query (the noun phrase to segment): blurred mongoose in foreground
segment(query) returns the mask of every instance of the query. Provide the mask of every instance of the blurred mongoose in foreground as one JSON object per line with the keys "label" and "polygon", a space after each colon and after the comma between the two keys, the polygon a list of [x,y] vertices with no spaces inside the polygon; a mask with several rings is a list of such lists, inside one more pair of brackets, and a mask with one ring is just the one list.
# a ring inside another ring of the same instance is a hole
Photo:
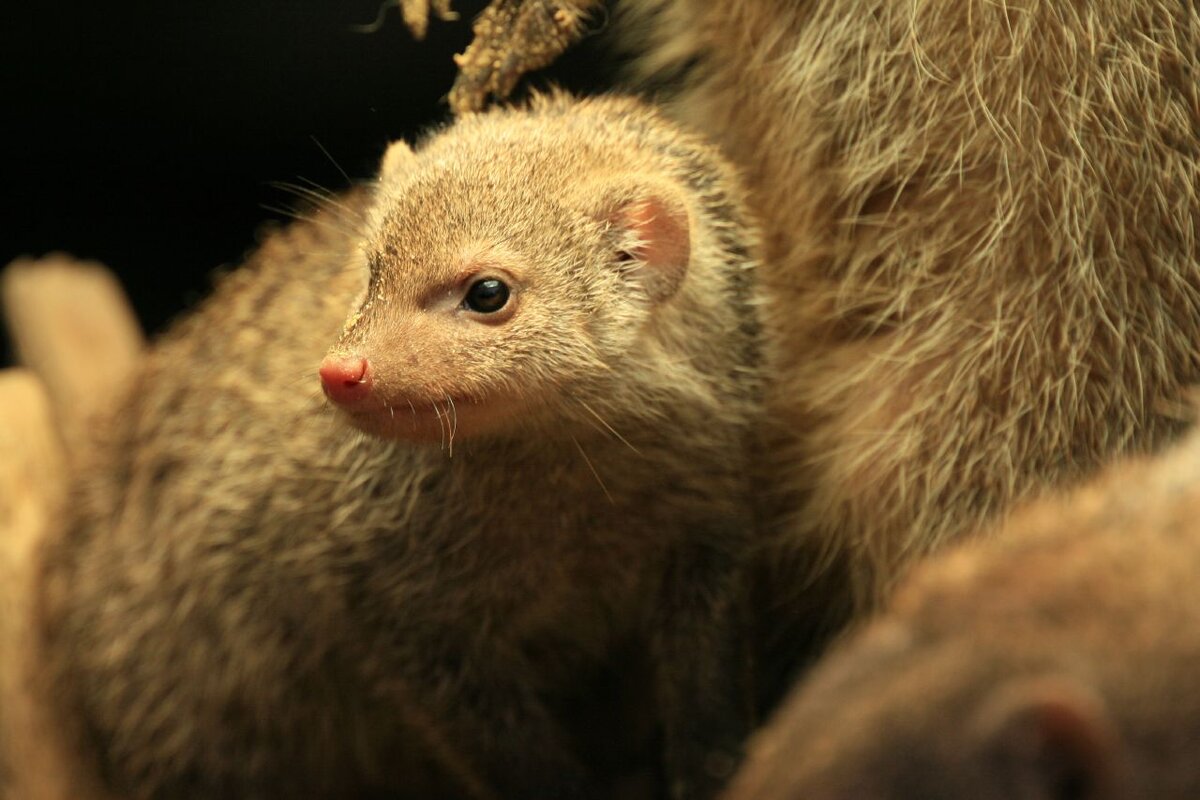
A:
{"label": "blurred mongoose in foreground", "polygon": [[1024,798],[1178,800],[1200,797],[1200,696],[1196,685],[1200,651],[1200,436],[1159,458],[1120,465],[1083,489],[1020,510],[999,531],[999,541],[976,543],[922,566],[896,595],[894,608],[819,664],[756,742],[728,800],[927,800]]}
{"label": "blurred mongoose in foreground", "polygon": [[46,549],[40,603],[50,691],[111,790],[132,798],[359,796],[588,797],[593,788],[555,713],[624,640],[643,640],[653,662],[667,773],[674,797],[710,795],[731,769],[744,728],[736,631],[739,559],[747,535],[749,432],[759,402],[752,241],[735,176],[715,150],[631,99],[574,102],[558,95],[536,99],[529,108],[471,116],[412,151],[401,142],[390,148],[369,203],[354,201],[270,239],[248,266],[222,279],[213,297],[150,350],[107,434],[77,477],[64,534]]}
{"label": "blurred mongoose in foreground", "polygon": [[[723,0],[618,0],[607,31],[633,54],[634,80],[657,94],[672,114],[710,135],[748,176],[752,206],[764,225],[764,333],[783,352],[766,391],[775,438],[764,473],[777,490],[768,515],[780,547],[766,559],[784,593],[770,603],[773,621],[845,617],[878,604],[911,561],[972,530],[1035,490],[1080,479],[1118,454],[1152,449],[1183,430],[1174,410],[1178,388],[1200,377],[1200,6],[1191,0],[1108,0],[1001,2],[990,0]],[[451,101],[462,110],[511,88],[521,70],[541,66],[587,29],[599,0],[495,0],[479,21]],[[803,631],[779,632],[794,643]]]}

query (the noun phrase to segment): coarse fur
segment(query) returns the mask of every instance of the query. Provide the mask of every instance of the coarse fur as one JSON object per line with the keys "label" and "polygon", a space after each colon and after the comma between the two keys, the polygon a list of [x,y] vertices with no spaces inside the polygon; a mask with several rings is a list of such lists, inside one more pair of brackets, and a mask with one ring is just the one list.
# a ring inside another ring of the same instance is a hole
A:
{"label": "coarse fur", "polygon": [[1015,513],[991,541],[973,543],[921,565],[896,595],[894,608],[820,663],[753,745],[728,800],[775,800],[801,797],[813,800],[950,800],[954,798],[1074,798],[1078,800],[1178,800],[1200,796],[1200,700],[1195,679],[1200,643],[1200,438],[1196,436],[1159,458],[1122,464],[1085,487],[1061,497],[1049,497]]}
{"label": "coarse fur", "polygon": [[906,563],[969,531],[1035,489],[1079,478],[1119,453],[1150,449],[1182,430],[1173,410],[1180,388],[1200,375],[1200,8],[1186,0],[1089,0],[1083,3],[908,0],[701,3],[629,1],[630,29],[647,32],[641,73],[650,76],[693,62],[671,102],[675,114],[713,135],[747,174],[764,226],[765,325],[771,339],[785,345],[768,402],[780,425],[771,473],[781,476],[780,542],[846,561],[859,608],[881,600]]}
{"label": "coarse fur", "polygon": [[[778,546],[764,561],[801,613],[773,612],[778,619],[801,618],[824,605],[831,621],[876,606],[911,561],[979,526],[1032,491],[1080,478],[1120,453],[1150,450],[1182,429],[1173,412],[1179,387],[1200,376],[1200,197],[1200,9],[1190,0],[960,0],[625,0],[616,3],[614,38],[633,53],[632,80],[657,93],[671,113],[713,137],[749,178],[752,205],[764,224],[764,331],[784,351],[767,392],[774,437],[763,475],[776,485],[768,517]],[[532,19],[558,4],[577,16],[602,5],[595,0],[524,0]],[[458,83],[478,91],[451,95],[475,103],[512,79],[488,80],[467,71]],[[517,68],[520,60],[494,58],[481,66],[468,58],[463,70]],[[508,47],[525,48],[523,27],[511,28]]]}
{"label": "coarse fur", "polygon": [[[736,177],[715,150],[631,99],[576,102],[557,95],[463,119],[417,148],[392,147],[377,185],[269,238],[247,266],[223,278],[213,296],[151,349],[106,434],[77,472],[65,530],[45,549],[40,603],[49,692],[108,787],[130,798],[349,796],[590,797],[595,790],[557,715],[626,640],[643,641],[651,657],[673,795],[704,796],[723,780],[696,767],[716,749],[728,757],[740,741],[736,638],[739,555],[749,531],[747,463],[759,392],[753,249]],[[382,436],[365,436],[321,399],[315,372],[330,346],[334,352],[369,352],[378,391],[388,400],[427,392],[428,408],[386,406]],[[490,328],[441,303],[445,275],[481,263],[519,275],[519,307],[510,322]],[[688,262],[668,265],[678,279],[666,295],[653,291],[652,242],[635,235],[645,201],[681,210]],[[405,427],[419,418],[441,426],[428,443]],[[486,422],[472,431],[456,429],[456,415]],[[460,389],[476,408],[451,407]],[[434,305],[452,321],[435,330]]]}

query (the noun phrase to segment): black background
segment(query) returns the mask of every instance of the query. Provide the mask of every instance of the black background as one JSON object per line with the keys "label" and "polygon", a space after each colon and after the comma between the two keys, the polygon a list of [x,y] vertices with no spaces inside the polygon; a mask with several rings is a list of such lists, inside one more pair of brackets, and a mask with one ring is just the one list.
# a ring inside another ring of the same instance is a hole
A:
{"label": "black background", "polygon": [[[0,263],[59,250],[104,262],[119,274],[145,327],[153,332],[203,295],[215,267],[237,263],[253,245],[257,228],[299,204],[279,183],[311,185],[337,190],[372,173],[388,140],[411,136],[448,118],[443,98],[454,78],[452,55],[466,47],[470,19],[485,3],[458,0],[459,23],[432,22],[427,40],[417,43],[402,25],[397,8],[387,8],[379,31],[367,35],[353,28],[376,19],[381,0],[151,0],[60,2],[9,3],[0,20],[0,104],[6,119],[0,132],[0,171],[6,198],[0,236]],[[592,90],[605,82],[595,41],[573,52],[546,77],[575,90]],[[0,365],[11,361],[7,339],[0,338]]]}

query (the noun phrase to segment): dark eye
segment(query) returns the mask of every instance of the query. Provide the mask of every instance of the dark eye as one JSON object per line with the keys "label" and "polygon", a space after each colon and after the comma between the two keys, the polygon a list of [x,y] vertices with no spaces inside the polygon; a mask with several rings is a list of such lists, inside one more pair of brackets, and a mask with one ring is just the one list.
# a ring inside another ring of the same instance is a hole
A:
{"label": "dark eye", "polygon": [[464,302],[466,308],[481,313],[493,313],[503,308],[508,301],[510,294],[509,286],[497,279],[482,279],[474,283],[469,287]]}

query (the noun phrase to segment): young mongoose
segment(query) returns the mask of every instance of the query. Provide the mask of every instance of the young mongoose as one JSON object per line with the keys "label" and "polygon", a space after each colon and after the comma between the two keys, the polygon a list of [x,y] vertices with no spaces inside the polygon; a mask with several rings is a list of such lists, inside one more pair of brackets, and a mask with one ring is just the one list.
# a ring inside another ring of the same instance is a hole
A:
{"label": "young mongoose", "polygon": [[[1172,411],[1177,390],[1200,375],[1200,6],[1186,0],[1053,2],[933,1],[619,0],[609,29],[634,55],[635,81],[656,90],[672,114],[714,137],[749,178],[752,206],[764,222],[764,332],[783,352],[767,391],[776,444],[768,449],[765,477],[774,482],[773,531],[781,547],[768,559],[780,587],[802,605],[844,615],[876,605],[910,561],[970,531],[1032,491],[1081,478],[1119,453],[1151,449],[1182,430]],[[599,0],[495,0],[479,19],[451,100],[461,110],[512,87],[521,70],[545,63],[589,26],[578,22]]]}
{"label": "young mongoose", "polygon": [[744,728],[736,631],[739,558],[748,534],[748,439],[758,401],[753,247],[735,175],[714,149],[630,98],[572,102],[558,95],[536,99],[529,108],[470,116],[413,150],[392,145],[369,202],[354,201],[268,241],[249,266],[223,278],[213,297],[150,350],[109,430],[76,481],[67,530],[46,550],[41,602],[49,684],[110,789],[137,798],[350,796],[586,797],[593,788],[556,715],[623,640],[643,641],[653,663],[667,774],[674,797],[709,795],[731,769]]}
{"label": "young mongoose", "polygon": [[976,543],[920,567],[897,594],[894,608],[819,664],[753,746],[728,800],[836,799],[913,800],[1020,798],[1179,800],[1200,796],[1200,699],[1195,678],[1200,658],[1200,435],[1157,460],[1122,464],[1079,491],[1020,510],[1001,530],[998,541]]}

